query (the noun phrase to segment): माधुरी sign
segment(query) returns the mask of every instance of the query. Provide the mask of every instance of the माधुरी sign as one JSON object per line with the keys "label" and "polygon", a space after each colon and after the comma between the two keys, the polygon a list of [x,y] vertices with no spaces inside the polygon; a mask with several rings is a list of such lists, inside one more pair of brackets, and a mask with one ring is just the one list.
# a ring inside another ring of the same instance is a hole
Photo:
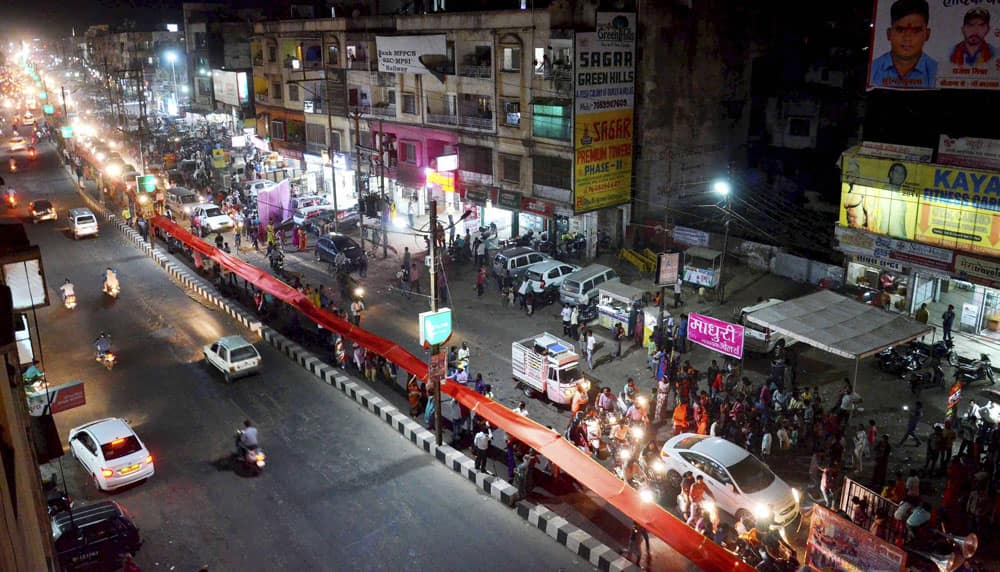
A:
{"label": "\u092e\u093e\u0927\u0941\u0930\u0940 sign", "polygon": [[438,35],[404,36],[376,36],[376,42],[378,61],[378,68],[379,72],[426,74],[431,73],[421,58],[428,56],[447,56],[447,44],[446,35]]}
{"label": "\u092e\u093e\u0927\u0941\u0930\u0940 sign", "polygon": [[422,346],[426,347],[445,343],[451,335],[452,331],[452,312],[450,308],[443,308],[435,312],[431,311],[423,312],[418,315],[419,327],[419,341]]}
{"label": "\u092e\u093e\u0927\u0941\u0930\u0940 sign", "polygon": [[737,359],[742,359],[744,347],[744,326],[734,324],[699,314],[691,313],[688,319],[687,336],[690,341]]}

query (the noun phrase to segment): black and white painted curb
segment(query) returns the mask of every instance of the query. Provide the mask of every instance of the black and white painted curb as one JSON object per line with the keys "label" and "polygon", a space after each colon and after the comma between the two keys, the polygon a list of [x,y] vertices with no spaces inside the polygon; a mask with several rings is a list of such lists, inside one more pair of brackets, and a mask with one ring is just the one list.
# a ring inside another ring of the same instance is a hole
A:
{"label": "black and white painted curb", "polygon": [[157,247],[153,247],[132,227],[81,191],[82,195],[92,209],[121,231],[126,238],[152,258],[174,278],[225,311],[282,353],[318,378],[337,389],[381,419],[405,438],[506,506],[516,506],[518,515],[577,555],[586,559],[600,570],[611,572],[637,572],[641,569],[592,536],[545,507],[518,500],[518,489],[503,479],[476,471],[474,460],[449,445],[437,446],[434,434],[378,395],[348,378],[340,369],[328,364],[301,346],[269,327],[264,326],[252,313],[240,307],[231,300],[221,297],[209,283]]}

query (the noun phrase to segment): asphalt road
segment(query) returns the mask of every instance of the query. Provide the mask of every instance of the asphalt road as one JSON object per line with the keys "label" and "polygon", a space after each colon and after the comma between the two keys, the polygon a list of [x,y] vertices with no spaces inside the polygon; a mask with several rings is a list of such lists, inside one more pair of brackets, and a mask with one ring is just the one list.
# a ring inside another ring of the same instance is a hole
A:
{"label": "asphalt road", "polygon": [[[593,568],[413,446],[374,417],[261,342],[264,373],[227,385],[201,361],[201,347],[224,334],[243,333],[236,322],[173,284],[152,261],[125,244],[117,232],[105,227],[99,238],[75,241],[65,233],[65,218],[55,223],[26,224],[32,242],[40,247],[53,305],[37,312],[45,370],[53,384],[81,378],[86,383],[87,405],[55,416],[63,440],[71,427],[108,416],[127,417],[156,459],[156,475],[148,481],[110,495],[98,492],[69,453],[61,459],[70,494],[81,504],[111,497],[128,506],[146,541],[137,558],[144,570],[194,570],[206,562],[215,570],[466,570],[471,568],[549,570],[587,570]],[[27,200],[48,197],[63,214],[68,208],[84,206],[49,145],[39,145],[42,156],[10,179],[22,198],[21,215]],[[260,477],[246,477],[233,470],[229,459],[234,429],[247,417],[257,422],[269,463]],[[93,360],[91,342],[101,329],[111,331],[120,364],[110,373]],[[120,299],[111,301],[101,293],[102,270],[108,265],[117,269],[123,289]],[[65,276],[75,283],[79,307],[70,312],[57,303],[57,288]],[[42,467],[46,477],[55,466]]]}

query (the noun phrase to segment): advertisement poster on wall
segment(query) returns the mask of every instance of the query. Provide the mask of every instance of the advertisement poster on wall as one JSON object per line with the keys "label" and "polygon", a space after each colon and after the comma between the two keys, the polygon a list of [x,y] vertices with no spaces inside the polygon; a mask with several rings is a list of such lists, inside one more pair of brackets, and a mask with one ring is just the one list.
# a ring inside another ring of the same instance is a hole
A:
{"label": "advertisement poster on wall", "polygon": [[815,571],[855,572],[859,571],[872,572],[902,572],[906,562],[906,553],[901,549],[881,539],[862,528],[840,517],[825,507],[817,504],[813,510],[806,549],[805,564]]}
{"label": "advertisement poster on wall", "polygon": [[378,61],[378,72],[398,73],[432,74],[426,59],[437,56],[445,58],[447,54],[446,35],[437,35],[403,36],[376,36],[376,42]]}
{"label": "advertisement poster on wall", "polygon": [[842,158],[842,198],[840,208],[840,225],[901,239],[995,257],[1000,256],[1000,175],[935,164],[921,164],[868,157],[846,152]]}
{"label": "advertisement poster on wall", "polygon": [[689,316],[688,329],[688,339],[692,342],[735,359],[742,359],[744,348],[744,326],[728,322],[692,312]]}
{"label": "advertisement poster on wall", "polygon": [[929,89],[1000,89],[1000,69],[997,50],[997,36],[993,32],[1000,14],[1000,7],[987,2],[928,2],[924,0],[877,0],[875,11],[868,81],[868,89],[899,89],[906,90]]}
{"label": "advertisement poster on wall", "polygon": [[631,13],[614,13],[598,12],[597,17],[597,32],[576,33],[574,140],[575,157],[574,166],[574,210],[577,214],[628,203],[631,196],[635,54],[635,15]]}

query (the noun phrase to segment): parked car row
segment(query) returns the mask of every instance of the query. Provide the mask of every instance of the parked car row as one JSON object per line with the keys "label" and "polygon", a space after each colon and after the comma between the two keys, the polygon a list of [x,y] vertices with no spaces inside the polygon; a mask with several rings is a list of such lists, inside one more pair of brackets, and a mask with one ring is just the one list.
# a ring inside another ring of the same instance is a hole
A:
{"label": "parked car row", "polygon": [[555,287],[559,288],[559,298],[562,303],[587,306],[597,298],[599,286],[608,281],[621,281],[615,270],[603,265],[593,264],[582,268],[577,265],[557,260],[548,255],[523,246],[503,249],[493,257],[492,266],[494,275],[499,276],[509,275],[514,279],[525,277],[531,284],[534,291],[539,292]]}

